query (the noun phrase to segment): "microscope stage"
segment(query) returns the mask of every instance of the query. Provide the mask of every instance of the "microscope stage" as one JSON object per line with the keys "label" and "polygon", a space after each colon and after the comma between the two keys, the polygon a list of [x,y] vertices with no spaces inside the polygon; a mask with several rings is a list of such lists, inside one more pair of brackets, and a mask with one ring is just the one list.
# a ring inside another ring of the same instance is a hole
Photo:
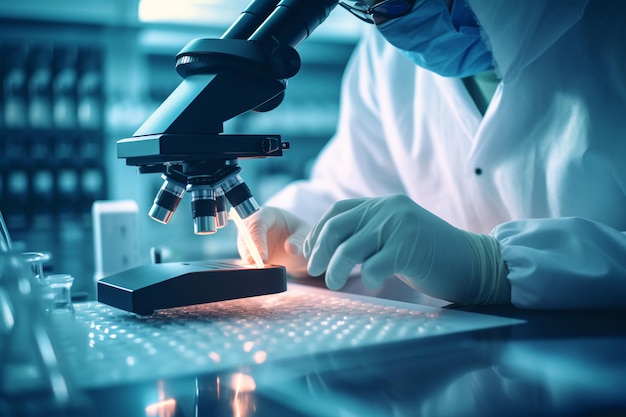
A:
{"label": "microscope stage", "polygon": [[98,281],[98,301],[115,307],[141,315],[149,315],[155,310],[207,303],[276,293],[286,291],[286,272],[284,266],[266,265],[262,268],[246,265],[236,260],[220,261],[182,262],[151,264],[142,265],[104,278]]}

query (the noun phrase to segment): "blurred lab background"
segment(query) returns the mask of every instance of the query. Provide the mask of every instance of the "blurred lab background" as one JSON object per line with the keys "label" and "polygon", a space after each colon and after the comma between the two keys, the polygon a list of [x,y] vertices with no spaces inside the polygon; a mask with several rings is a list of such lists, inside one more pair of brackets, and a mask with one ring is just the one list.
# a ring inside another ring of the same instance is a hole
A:
{"label": "blurred lab background", "polygon": [[[22,250],[51,252],[52,260],[43,268],[51,273],[69,273],[75,277],[73,292],[76,299],[95,299],[93,226],[91,212],[94,201],[133,199],[139,207],[138,228],[140,262],[150,262],[150,248],[161,248],[170,260],[224,259],[236,256],[236,231],[233,224],[211,236],[194,236],[188,195],[184,199],[169,225],[162,225],[150,219],[147,213],[162,182],[159,174],[141,175],[116,157],[116,140],[130,136],[181,81],[174,67],[176,53],[193,38],[219,37],[248,4],[249,0],[30,0],[15,2],[2,0],[0,4],[0,207],[16,247]],[[334,132],[338,114],[339,87],[343,70],[359,36],[362,24],[338,7],[321,27],[297,48],[303,61],[301,71],[288,82],[285,101],[272,112],[244,114],[226,123],[224,133],[258,133],[279,134],[292,146],[283,157],[240,161],[242,176],[260,204],[287,183],[307,175],[313,159]]]}

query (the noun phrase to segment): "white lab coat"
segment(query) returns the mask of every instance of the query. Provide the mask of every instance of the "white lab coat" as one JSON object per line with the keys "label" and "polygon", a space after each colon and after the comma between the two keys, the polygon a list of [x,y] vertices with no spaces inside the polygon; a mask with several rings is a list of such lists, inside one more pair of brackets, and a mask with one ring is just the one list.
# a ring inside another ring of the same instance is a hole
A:
{"label": "white lab coat", "polygon": [[316,160],[310,180],[292,183],[266,204],[284,208],[313,223],[338,199],[405,193],[419,204],[457,227],[474,232],[491,233],[501,244],[503,256],[508,267],[514,305],[526,308],[571,308],[626,307],[626,105],[626,1],[601,1],[555,0],[526,2],[517,0],[469,0],[492,50],[501,82],[483,118],[460,79],[444,78],[414,65],[372,29],[367,32],[348,65],[343,82],[339,129]]}

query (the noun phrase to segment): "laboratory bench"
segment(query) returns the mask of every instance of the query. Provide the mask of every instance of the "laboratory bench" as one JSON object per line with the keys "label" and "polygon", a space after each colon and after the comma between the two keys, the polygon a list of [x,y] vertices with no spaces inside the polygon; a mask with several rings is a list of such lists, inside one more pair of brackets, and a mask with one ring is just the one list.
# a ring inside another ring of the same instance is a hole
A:
{"label": "laboratory bench", "polygon": [[159,311],[149,316],[139,316],[95,302],[75,303],[74,315],[53,332],[61,347],[56,351],[67,370],[71,413],[57,415],[130,416],[554,416],[626,416],[626,311],[525,311],[510,307],[466,307],[455,305],[421,305],[326,290],[318,278],[296,283],[290,279],[286,293]]}

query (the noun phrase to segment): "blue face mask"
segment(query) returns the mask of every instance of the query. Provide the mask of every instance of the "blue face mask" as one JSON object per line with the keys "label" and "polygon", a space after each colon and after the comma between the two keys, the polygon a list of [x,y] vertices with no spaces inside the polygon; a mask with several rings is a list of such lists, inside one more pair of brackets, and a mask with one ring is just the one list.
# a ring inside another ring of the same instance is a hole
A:
{"label": "blue face mask", "polygon": [[449,11],[443,0],[417,0],[413,9],[409,14],[399,18],[393,19],[378,25],[380,32],[390,43],[398,48],[412,61],[417,65],[443,76],[460,78],[470,76],[489,70],[493,68],[492,55],[480,35],[480,31],[474,15],[465,0],[453,0],[452,11]]}

